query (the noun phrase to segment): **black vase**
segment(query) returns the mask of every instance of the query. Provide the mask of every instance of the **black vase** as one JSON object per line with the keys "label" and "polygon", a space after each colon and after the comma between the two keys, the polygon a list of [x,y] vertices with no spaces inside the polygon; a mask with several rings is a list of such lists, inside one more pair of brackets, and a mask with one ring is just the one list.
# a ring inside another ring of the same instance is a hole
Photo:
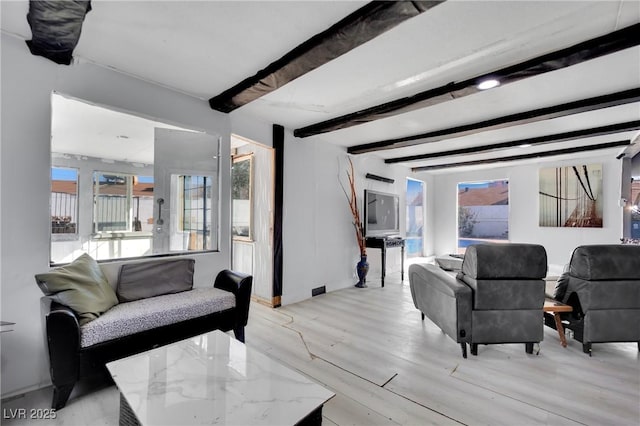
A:
{"label": "black vase", "polygon": [[367,288],[366,281],[366,276],[369,270],[369,264],[367,261],[367,256],[365,255],[361,256],[361,260],[357,263],[356,268],[357,273],[359,280],[355,287],[362,288]]}

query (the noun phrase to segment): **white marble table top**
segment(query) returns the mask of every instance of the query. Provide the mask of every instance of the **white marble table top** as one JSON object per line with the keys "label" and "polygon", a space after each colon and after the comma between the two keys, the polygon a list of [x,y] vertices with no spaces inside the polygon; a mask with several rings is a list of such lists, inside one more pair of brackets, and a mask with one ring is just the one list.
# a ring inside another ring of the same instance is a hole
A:
{"label": "white marble table top", "polygon": [[293,425],[333,397],[334,393],[220,331],[214,331],[106,364],[120,392],[126,399],[142,425],[240,424],[245,425]]}

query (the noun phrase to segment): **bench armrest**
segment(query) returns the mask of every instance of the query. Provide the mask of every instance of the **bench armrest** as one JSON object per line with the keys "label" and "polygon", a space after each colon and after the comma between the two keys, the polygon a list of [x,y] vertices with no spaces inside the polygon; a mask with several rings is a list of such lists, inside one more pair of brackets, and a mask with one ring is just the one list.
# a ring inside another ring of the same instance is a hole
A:
{"label": "bench armrest", "polygon": [[49,313],[46,316],[46,324],[47,344],[49,353],[51,378],[54,385],[58,387],[69,383],[73,383],[77,380],[79,372],[80,330],[78,321],[76,315],[70,308],[52,301]]}
{"label": "bench armrest", "polygon": [[231,292],[236,296],[236,309],[237,313],[236,318],[236,326],[247,326],[252,286],[252,282],[253,276],[229,270],[222,270],[217,276],[214,282],[214,287]]}

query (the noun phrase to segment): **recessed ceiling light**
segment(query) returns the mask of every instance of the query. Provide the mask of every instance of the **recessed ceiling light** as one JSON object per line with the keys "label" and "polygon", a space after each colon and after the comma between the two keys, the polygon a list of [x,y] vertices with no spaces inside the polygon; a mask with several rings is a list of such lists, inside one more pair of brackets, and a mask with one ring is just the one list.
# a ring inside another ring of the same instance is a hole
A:
{"label": "recessed ceiling light", "polygon": [[130,138],[126,135],[119,135],[117,136],[116,137],[116,138],[121,139],[128,139]]}
{"label": "recessed ceiling light", "polygon": [[481,81],[478,85],[477,83],[477,88],[480,90],[485,90],[490,89],[496,87],[500,85],[500,82],[496,79],[488,79]]}
{"label": "recessed ceiling light", "polygon": [[519,145],[520,148],[527,148],[533,146],[530,144],[525,144],[527,143]]}

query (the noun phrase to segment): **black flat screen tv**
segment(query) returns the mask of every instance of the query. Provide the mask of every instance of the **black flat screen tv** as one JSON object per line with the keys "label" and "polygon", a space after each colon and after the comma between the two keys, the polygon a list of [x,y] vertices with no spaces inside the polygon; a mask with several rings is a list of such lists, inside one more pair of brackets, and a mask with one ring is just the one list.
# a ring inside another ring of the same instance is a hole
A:
{"label": "black flat screen tv", "polygon": [[398,195],[371,190],[364,190],[364,229],[365,237],[380,237],[395,236],[400,234],[399,217],[399,199]]}

